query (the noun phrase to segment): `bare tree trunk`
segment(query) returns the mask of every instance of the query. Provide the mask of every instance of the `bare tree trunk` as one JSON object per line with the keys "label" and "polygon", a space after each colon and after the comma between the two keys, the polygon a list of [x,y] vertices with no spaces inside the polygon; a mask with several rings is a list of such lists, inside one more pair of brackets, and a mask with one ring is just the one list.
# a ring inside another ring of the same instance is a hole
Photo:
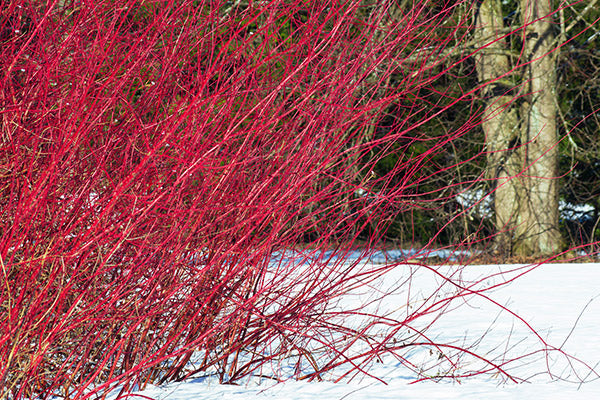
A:
{"label": "bare tree trunk", "polygon": [[487,47],[476,54],[476,63],[479,82],[485,84],[482,91],[482,96],[486,102],[482,124],[482,128],[485,134],[487,150],[487,177],[496,181],[494,196],[495,224],[497,230],[496,247],[500,254],[508,256],[512,250],[513,220],[519,209],[520,187],[519,182],[515,179],[522,167],[519,151],[515,147],[520,136],[520,129],[518,110],[513,102],[514,98],[512,90],[515,83],[511,83],[510,74],[512,70],[506,47],[506,41],[502,39],[503,17],[500,0],[483,0],[475,11],[475,39],[481,45],[489,43]]}
{"label": "bare tree trunk", "polygon": [[527,64],[524,77],[528,85],[527,91],[531,93],[530,100],[523,103],[522,112],[524,119],[522,138],[525,166],[530,166],[525,172],[523,183],[525,191],[525,197],[519,200],[523,205],[518,215],[515,234],[517,239],[513,252],[518,255],[550,255],[561,251],[561,238],[558,226],[558,184],[557,177],[558,157],[556,119],[557,114],[555,96],[557,83],[556,72],[556,57],[550,53],[555,36],[553,25],[550,18],[543,18],[552,12],[550,0],[521,0],[521,13],[523,25],[530,24],[524,31],[524,47]]}
{"label": "bare tree trunk", "polygon": [[496,189],[494,195],[495,222],[497,232],[496,246],[503,256],[512,255],[529,257],[555,254],[561,249],[561,239],[558,227],[558,183],[556,178],[558,160],[555,93],[557,88],[555,57],[550,52],[554,36],[549,19],[536,20],[551,13],[550,0],[520,0],[522,24],[529,24],[523,33],[525,65],[520,70],[525,81],[524,92],[530,94],[518,109],[512,89],[516,84],[515,80],[510,78],[517,70],[507,55],[507,42],[502,39],[503,19],[501,0],[482,0],[475,12],[475,38],[480,45],[489,44],[476,55],[476,62],[479,82],[485,84],[482,95],[486,102],[482,127],[486,136],[488,177],[496,180]]}

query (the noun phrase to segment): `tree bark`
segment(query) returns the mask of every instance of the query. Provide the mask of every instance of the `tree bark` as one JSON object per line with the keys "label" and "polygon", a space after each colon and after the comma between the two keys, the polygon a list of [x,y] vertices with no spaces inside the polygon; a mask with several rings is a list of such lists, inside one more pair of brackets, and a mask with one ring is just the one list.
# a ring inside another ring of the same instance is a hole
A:
{"label": "tree bark", "polygon": [[[495,180],[494,202],[496,234],[496,248],[502,256],[537,257],[555,254],[561,250],[561,239],[558,227],[558,191],[557,172],[558,158],[556,121],[556,59],[550,52],[554,37],[549,18],[541,18],[551,13],[550,0],[520,0],[521,23],[528,26],[523,30],[523,57],[518,64],[511,63],[507,50],[508,42],[502,38],[503,20],[501,0],[482,0],[475,10],[475,38],[483,47],[475,57],[479,82],[483,84],[482,97],[486,103],[482,124],[486,139],[488,178]],[[519,108],[516,99],[517,91],[527,95]],[[517,73],[522,74],[523,82],[520,88],[514,78]]]}
{"label": "tree bark", "polygon": [[507,52],[507,42],[502,38],[503,18],[500,0],[483,0],[475,11],[475,40],[481,45],[490,44],[475,55],[479,83],[484,84],[481,95],[486,104],[481,125],[485,135],[487,155],[487,178],[495,181],[494,200],[496,235],[495,240],[496,250],[505,257],[510,254],[512,246],[512,236],[514,228],[511,223],[518,211],[520,192],[518,183],[515,179],[522,167],[520,153],[516,147],[520,134],[520,128],[518,111],[514,103],[514,96],[512,92],[514,85],[511,75],[512,68]]}
{"label": "tree bark", "polygon": [[555,97],[557,83],[556,70],[556,57],[551,53],[555,35],[551,17],[545,17],[552,13],[551,0],[521,0],[521,8],[522,24],[527,26],[524,31],[524,46],[526,62],[524,79],[527,83],[527,92],[531,94],[522,105],[523,125],[522,138],[525,166],[529,168],[524,173],[523,185],[525,198],[519,199],[523,209],[518,215],[515,232],[517,240],[514,249],[515,255],[549,255],[558,253],[561,249],[561,237],[558,227],[558,180],[557,176],[558,158],[558,139],[556,123],[557,114]]}

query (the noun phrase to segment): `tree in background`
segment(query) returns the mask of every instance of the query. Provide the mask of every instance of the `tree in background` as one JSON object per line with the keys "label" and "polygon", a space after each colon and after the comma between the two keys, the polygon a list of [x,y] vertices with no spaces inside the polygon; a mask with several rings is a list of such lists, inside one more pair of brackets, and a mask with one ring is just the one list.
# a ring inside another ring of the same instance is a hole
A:
{"label": "tree in background", "polygon": [[[593,166],[598,165],[597,108],[599,104],[597,74],[597,15],[593,2],[577,2],[550,7],[552,2],[484,0],[469,6],[456,6],[448,19],[456,21],[470,14],[473,22],[464,37],[462,33],[448,39],[454,44],[444,49],[445,62],[432,65],[429,72],[441,74],[434,84],[419,91],[419,98],[428,108],[420,114],[422,125],[412,132],[419,140],[409,144],[409,151],[418,153],[440,144],[439,138],[465,124],[469,117],[482,112],[481,126],[442,145],[444,150],[431,160],[446,167],[419,184],[421,191],[412,198],[417,206],[412,208],[409,215],[398,215],[391,231],[400,237],[422,243],[434,236],[443,245],[468,240],[475,242],[493,235],[494,246],[489,247],[497,256],[534,258],[557,254],[567,246],[589,244],[598,236],[597,175]],[[386,129],[398,122],[391,110],[380,122],[380,134],[385,135]],[[378,165],[382,174],[398,160],[391,154]],[[480,87],[476,96],[465,96],[469,89]]]}
{"label": "tree in background", "polygon": [[[564,246],[560,231],[559,218],[560,176],[571,171],[559,171],[559,138],[570,133],[566,121],[561,134],[558,123],[560,106],[557,95],[560,91],[559,73],[562,60],[570,51],[560,51],[568,41],[567,34],[592,8],[593,4],[586,4],[585,8],[577,10],[581,2],[567,5],[545,0],[524,0],[517,2],[502,2],[498,0],[483,0],[474,9],[474,38],[482,48],[475,56],[479,82],[485,85],[481,92],[485,105],[485,114],[482,124],[486,139],[488,165],[487,176],[495,181],[494,198],[495,224],[497,233],[496,250],[502,254],[523,257],[549,256],[560,252]],[[591,25],[579,28],[578,35],[589,29]],[[568,22],[565,18],[565,12],[571,12],[573,16]],[[562,84],[568,83],[569,77],[563,77]]]}
{"label": "tree in background", "polygon": [[[520,37],[519,41],[506,34],[501,2],[497,0],[483,0],[475,9],[475,38],[484,46],[476,56],[479,83],[490,83],[481,90],[486,106],[482,127],[485,133],[488,153],[488,176],[496,182],[494,193],[494,207],[496,219],[497,242],[500,252],[508,252],[518,256],[544,256],[558,253],[562,247],[558,224],[558,156],[556,122],[556,54],[552,53],[555,35],[551,19],[551,10],[547,1],[522,0],[519,4],[520,23],[522,27],[514,35]],[[514,49],[508,45],[507,38],[521,45],[521,49]]]}

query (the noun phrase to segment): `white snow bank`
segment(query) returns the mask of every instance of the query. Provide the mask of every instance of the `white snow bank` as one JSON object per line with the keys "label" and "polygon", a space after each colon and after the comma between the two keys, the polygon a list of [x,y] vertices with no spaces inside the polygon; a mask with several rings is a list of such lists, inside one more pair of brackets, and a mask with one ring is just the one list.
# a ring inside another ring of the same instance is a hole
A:
{"label": "white snow bank", "polygon": [[[347,383],[291,381],[280,383],[267,379],[253,378],[238,385],[219,385],[215,377],[194,378],[182,383],[174,383],[160,387],[151,387],[139,394],[155,399],[178,400],[207,399],[317,399],[321,400],[346,399],[528,399],[600,399],[600,380],[583,365],[556,352],[551,352],[548,358],[541,354],[535,354],[505,366],[515,375],[527,379],[527,383],[519,384],[503,383],[493,376],[478,376],[455,382],[439,382],[429,381],[411,384],[415,378],[393,357],[384,358],[382,363],[374,364],[369,372],[386,381],[387,386],[367,376]],[[548,264],[537,267],[517,280],[488,294],[498,304],[507,305],[527,321],[551,345],[561,349],[600,371],[600,264]],[[427,333],[444,341],[472,342],[485,333],[484,340],[479,344],[478,351],[510,356],[522,355],[539,347],[539,342],[524,324],[484,299],[471,299],[441,317]],[[510,275],[495,277],[496,282],[524,271],[521,266],[473,266],[464,268],[462,280],[472,280],[498,272],[515,271]],[[405,272],[400,267],[384,279],[389,284],[399,281]],[[378,305],[383,309],[393,310],[398,308],[393,295]],[[426,349],[414,349],[412,359],[427,358]],[[492,278],[485,284],[494,284]],[[418,283],[427,286],[427,281]],[[555,375],[548,375],[548,369]],[[588,382],[580,385],[582,379]]]}

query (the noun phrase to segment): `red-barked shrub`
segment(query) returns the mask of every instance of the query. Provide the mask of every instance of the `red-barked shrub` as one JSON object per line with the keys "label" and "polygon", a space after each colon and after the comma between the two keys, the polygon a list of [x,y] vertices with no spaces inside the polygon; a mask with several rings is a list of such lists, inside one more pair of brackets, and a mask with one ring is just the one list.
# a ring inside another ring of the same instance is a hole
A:
{"label": "red-barked shrub", "polygon": [[[265,1],[112,0],[39,2],[34,0],[3,2],[0,23],[0,110],[1,122],[0,163],[0,398],[96,397],[119,385],[124,393],[147,384],[179,380],[199,371],[213,371],[226,383],[260,371],[263,365],[290,354],[311,365],[294,373],[297,378],[312,377],[343,363],[361,370],[367,361],[395,349],[373,339],[368,328],[351,328],[331,322],[345,312],[332,314],[328,307],[340,295],[381,275],[393,265],[365,270],[361,262],[377,244],[391,215],[411,208],[410,194],[418,190],[419,168],[443,143],[472,129],[474,123],[449,134],[427,153],[402,159],[387,176],[373,174],[373,167],[397,139],[409,140],[419,126],[407,122],[424,108],[417,93],[443,73],[443,51],[451,39],[464,34],[463,20],[441,28],[454,5],[432,6],[427,0],[402,11],[385,2]],[[400,99],[411,107],[395,108],[398,122],[385,136],[375,135],[381,115]],[[370,348],[353,358],[344,351],[362,340]],[[360,246],[364,251],[352,262],[344,262],[344,255]],[[380,320],[393,327],[409,326],[416,314],[405,321]],[[315,348],[329,354],[328,362],[316,361]],[[419,334],[417,342],[427,346],[426,337]],[[443,309],[436,306],[418,315]]]}

